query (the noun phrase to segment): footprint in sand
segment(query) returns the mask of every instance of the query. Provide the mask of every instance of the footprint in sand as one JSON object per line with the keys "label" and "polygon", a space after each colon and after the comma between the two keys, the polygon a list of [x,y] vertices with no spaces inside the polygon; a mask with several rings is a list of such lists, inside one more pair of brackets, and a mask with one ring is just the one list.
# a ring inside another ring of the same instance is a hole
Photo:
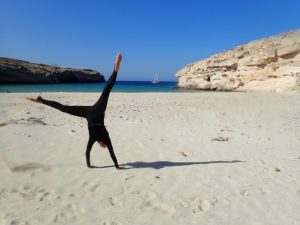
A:
{"label": "footprint in sand", "polygon": [[174,202],[174,206],[178,208],[188,208],[189,206],[184,200],[180,199],[176,199]]}
{"label": "footprint in sand", "polygon": [[9,224],[12,225],[35,225],[40,223],[37,220],[33,219],[28,219],[24,217],[19,217],[17,218],[12,220]]}
{"label": "footprint in sand", "polygon": [[72,224],[71,221],[76,220],[78,215],[85,212],[85,209],[81,208],[77,208],[79,207],[75,204],[69,204],[63,208],[62,211],[54,216],[53,222],[59,224],[66,224],[64,223]]}
{"label": "footprint in sand", "polygon": [[170,204],[159,197],[155,192],[150,191],[146,191],[142,190],[144,191],[137,191],[137,195],[141,197],[141,201],[142,200],[140,204],[139,209],[143,211],[149,209],[157,210],[163,213],[174,214],[176,211],[173,204]]}
{"label": "footprint in sand", "polygon": [[82,185],[82,187],[86,189],[90,192],[93,192],[97,191],[97,190],[100,185],[101,184],[97,184],[91,183],[87,181],[88,182],[84,182]]}
{"label": "footprint in sand", "polygon": [[52,193],[48,192],[41,192],[40,194],[39,201],[42,202],[47,201],[47,202],[51,201],[51,197],[50,194]]}
{"label": "footprint in sand", "polygon": [[89,189],[90,192],[94,192],[97,191],[97,190],[100,185],[96,184],[94,185],[92,185]]}
{"label": "footprint in sand", "polygon": [[264,188],[260,190],[261,194],[265,196],[267,196],[271,194],[271,191],[267,189],[264,189]]}
{"label": "footprint in sand", "polygon": [[260,162],[264,165],[267,163],[263,160],[260,160]]}
{"label": "footprint in sand", "polygon": [[246,190],[242,190],[240,193],[240,195],[245,196],[249,196],[250,195],[248,191]]}
{"label": "footprint in sand", "polygon": [[211,210],[212,206],[211,202],[209,200],[203,199],[196,199],[192,202],[191,206],[192,208],[192,212],[195,214],[204,213],[210,210]]}
{"label": "footprint in sand", "polygon": [[211,205],[214,206],[219,202],[218,198],[216,197],[212,197],[212,199],[210,201]]}
{"label": "footprint in sand", "polygon": [[25,186],[18,188],[12,188],[10,191],[10,193],[15,194],[19,197],[20,197],[27,200],[36,199],[37,201],[45,203],[50,206],[53,205],[52,197],[54,196],[50,192],[43,188],[36,186],[25,185]]}
{"label": "footprint in sand", "polygon": [[77,218],[73,215],[65,212],[61,212],[61,213],[55,215],[54,219],[53,220],[54,223],[60,224],[64,224],[69,222]]}
{"label": "footprint in sand", "polygon": [[168,203],[168,202],[163,201],[162,199],[156,198],[157,199],[147,200],[142,200],[142,201],[139,206],[139,209],[142,211],[146,211],[150,209],[157,211],[159,211],[164,214],[175,214],[176,212],[176,210],[173,205]]}
{"label": "footprint in sand", "polygon": [[16,194],[17,194],[21,197],[25,199],[31,199],[36,197],[39,193],[39,188],[35,187],[31,187],[27,189],[22,188],[24,189],[18,190],[14,190]]}
{"label": "footprint in sand", "polygon": [[130,179],[136,177],[134,176],[130,176],[124,179],[126,181]]}
{"label": "footprint in sand", "polygon": [[5,194],[6,190],[5,188],[0,188],[0,199],[2,195],[3,196]]}
{"label": "footprint in sand", "polygon": [[75,194],[74,193],[70,193],[69,196],[70,198],[74,198],[75,196]]}
{"label": "footprint in sand", "polygon": [[[165,213],[170,214],[174,214],[176,211],[174,204],[167,202],[162,199],[154,192],[146,190],[143,190],[137,189],[131,186],[123,186],[122,189],[123,193],[119,196],[110,197],[109,200],[110,204],[115,207],[123,207],[125,204],[130,206],[133,202],[132,203],[132,199],[136,199],[134,201],[135,208],[136,207],[141,211],[155,210],[165,214]],[[130,200],[127,196],[130,195]]]}
{"label": "footprint in sand", "polygon": [[111,221],[113,222],[103,222],[102,225],[124,225],[120,222],[115,222]]}
{"label": "footprint in sand", "polygon": [[123,207],[124,206],[124,202],[120,199],[117,197],[111,197],[108,199],[110,203],[113,207]]}
{"label": "footprint in sand", "polygon": [[87,181],[83,183],[82,184],[83,189],[84,188],[88,186],[89,184],[89,182]]}

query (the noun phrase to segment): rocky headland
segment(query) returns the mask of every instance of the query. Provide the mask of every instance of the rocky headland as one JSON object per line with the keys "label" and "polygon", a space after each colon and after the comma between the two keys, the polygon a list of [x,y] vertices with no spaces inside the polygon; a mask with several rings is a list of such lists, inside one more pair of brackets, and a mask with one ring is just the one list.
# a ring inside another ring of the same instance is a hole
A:
{"label": "rocky headland", "polygon": [[56,66],[51,65],[31,63],[26,61],[9,58],[0,57],[0,83],[5,84],[19,83],[23,84],[28,83],[34,84],[43,83],[72,83],[85,82],[89,83],[94,82],[104,82],[104,76],[95,70],[85,69],[64,68]]}
{"label": "rocky headland", "polygon": [[300,90],[300,29],[293,31],[262,39],[256,40],[244,45],[238,46],[232,50],[226,51],[188,65],[175,74],[179,79],[178,87],[185,88],[208,90],[230,91],[234,90],[243,91],[270,91],[279,92]]}

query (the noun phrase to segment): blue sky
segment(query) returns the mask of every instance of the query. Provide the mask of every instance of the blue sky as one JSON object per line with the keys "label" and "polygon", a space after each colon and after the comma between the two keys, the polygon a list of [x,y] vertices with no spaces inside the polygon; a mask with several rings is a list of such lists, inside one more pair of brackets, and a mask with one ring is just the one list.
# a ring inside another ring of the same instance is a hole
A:
{"label": "blue sky", "polygon": [[280,0],[224,1],[212,0],[208,1],[144,0],[108,0],[104,1],[50,0],[0,0],[0,56],[21,59],[39,63],[56,64],[60,66],[66,66],[95,69],[107,75],[111,72],[115,56],[119,51],[123,53],[123,61],[118,80],[151,80],[156,71],[159,75],[160,80],[177,81],[174,74],[185,65],[252,40],[295,29],[300,28],[300,1],[294,0]]}

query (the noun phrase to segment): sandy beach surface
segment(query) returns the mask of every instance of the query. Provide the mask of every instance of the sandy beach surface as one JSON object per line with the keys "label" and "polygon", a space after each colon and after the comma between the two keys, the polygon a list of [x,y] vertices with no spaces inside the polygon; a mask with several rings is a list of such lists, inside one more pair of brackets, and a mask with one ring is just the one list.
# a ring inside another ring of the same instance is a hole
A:
{"label": "sandy beach surface", "polygon": [[[47,106],[33,103],[24,99],[27,96],[37,96],[37,94],[20,94],[4,93],[0,95],[0,225],[65,224],[121,225],[226,224],[263,225],[277,224],[300,225],[300,95],[296,93],[285,94],[263,93],[229,93],[201,92],[199,93],[147,93],[139,94],[112,93],[106,113],[106,126],[110,134],[116,155],[120,164],[124,165],[125,170],[115,170],[108,151],[95,144],[91,154],[91,163],[99,168],[87,169],[85,162],[85,150],[88,138],[88,132],[85,120],[65,114]],[[92,105],[100,95],[96,93],[41,93],[44,98],[58,101],[65,104],[84,105]]]}

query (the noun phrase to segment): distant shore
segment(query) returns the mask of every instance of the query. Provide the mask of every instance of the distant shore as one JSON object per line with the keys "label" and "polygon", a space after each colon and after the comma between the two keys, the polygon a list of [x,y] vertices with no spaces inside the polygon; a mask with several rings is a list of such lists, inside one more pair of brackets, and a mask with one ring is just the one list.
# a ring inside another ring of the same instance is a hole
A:
{"label": "distant shore", "polygon": [[89,69],[84,69],[72,68],[68,67],[66,68],[55,65],[42,64],[38,63],[34,63],[22,60],[11,58],[4,57],[0,57],[0,84],[47,84],[70,83],[79,83],[83,82],[90,83],[100,83],[105,81],[104,76],[97,71]]}

